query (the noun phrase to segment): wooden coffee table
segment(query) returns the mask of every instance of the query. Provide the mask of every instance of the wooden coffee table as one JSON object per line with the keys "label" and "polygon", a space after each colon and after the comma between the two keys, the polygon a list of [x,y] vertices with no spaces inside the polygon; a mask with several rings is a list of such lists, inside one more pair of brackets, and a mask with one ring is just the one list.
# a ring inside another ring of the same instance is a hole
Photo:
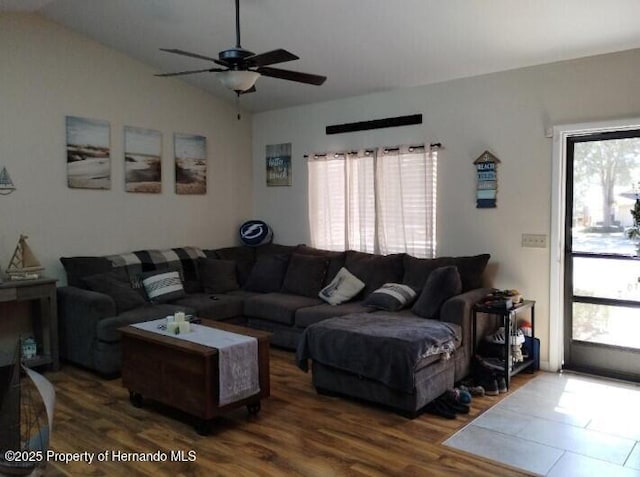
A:
{"label": "wooden coffee table", "polygon": [[243,335],[254,337],[258,340],[258,360],[260,392],[245,399],[219,407],[218,355],[218,349],[177,338],[143,330],[132,326],[121,328],[123,360],[122,367],[122,383],[129,391],[132,404],[138,407],[142,406],[144,399],[150,399],[178,409],[197,418],[196,430],[204,436],[210,432],[212,420],[224,412],[246,405],[250,414],[257,414],[260,409],[260,400],[270,396],[269,356],[269,343],[270,333],[215,321],[202,319],[200,324],[214,328]]}

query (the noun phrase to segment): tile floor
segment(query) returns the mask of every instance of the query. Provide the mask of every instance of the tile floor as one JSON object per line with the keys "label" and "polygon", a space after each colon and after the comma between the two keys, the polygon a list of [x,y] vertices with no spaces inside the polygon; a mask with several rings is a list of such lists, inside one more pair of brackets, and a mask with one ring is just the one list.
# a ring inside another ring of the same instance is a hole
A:
{"label": "tile floor", "polygon": [[540,475],[558,477],[604,476],[608,477],[629,476],[640,476],[640,386],[567,373],[560,374],[543,373],[487,411],[446,441],[445,445],[501,462]]}

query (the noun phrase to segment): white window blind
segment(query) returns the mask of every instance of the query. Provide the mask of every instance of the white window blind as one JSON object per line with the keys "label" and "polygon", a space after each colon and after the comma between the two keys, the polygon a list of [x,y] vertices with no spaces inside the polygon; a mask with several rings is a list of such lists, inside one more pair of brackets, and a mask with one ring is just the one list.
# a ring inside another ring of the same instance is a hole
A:
{"label": "white window blind", "polygon": [[312,246],[332,250],[345,250],[349,249],[386,254],[404,252],[421,257],[432,257],[435,253],[435,230],[437,153],[427,151],[422,147],[403,147],[398,149],[365,151],[309,159],[309,215]]}

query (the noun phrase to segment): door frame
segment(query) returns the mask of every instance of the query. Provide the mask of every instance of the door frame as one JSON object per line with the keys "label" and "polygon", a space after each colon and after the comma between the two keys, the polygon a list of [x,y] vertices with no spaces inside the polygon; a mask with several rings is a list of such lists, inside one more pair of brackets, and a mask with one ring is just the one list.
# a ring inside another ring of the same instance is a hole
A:
{"label": "door frame", "polygon": [[640,129],[640,117],[626,119],[559,125],[553,127],[552,144],[551,210],[550,261],[549,320],[549,355],[548,370],[556,372],[561,370],[564,354],[564,347],[565,273],[564,252],[565,244],[566,188],[566,172],[567,160],[566,139],[571,136],[576,136],[607,132]]}

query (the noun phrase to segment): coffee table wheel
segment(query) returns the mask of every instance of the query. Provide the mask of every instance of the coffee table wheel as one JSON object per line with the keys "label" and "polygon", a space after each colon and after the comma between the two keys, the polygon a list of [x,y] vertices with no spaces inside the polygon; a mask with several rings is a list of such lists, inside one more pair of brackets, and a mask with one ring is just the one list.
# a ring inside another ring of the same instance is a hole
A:
{"label": "coffee table wheel", "polygon": [[143,405],[143,399],[142,394],[131,391],[129,391],[129,398],[132,405],[137,408],[141,408]]}
{"label": "coffee table wheel", "polygon": [[259,400],[257,403],[254,403],[247,405],[247,408],[249,415],[257,415],[261,408],[261,404]]}
{"label": "coffee table wheel", "polygon": [[207,436],[210,434],[212,427],[212,420],[208,419],[198,419],[194,427],[197,433],[202,436]]}

